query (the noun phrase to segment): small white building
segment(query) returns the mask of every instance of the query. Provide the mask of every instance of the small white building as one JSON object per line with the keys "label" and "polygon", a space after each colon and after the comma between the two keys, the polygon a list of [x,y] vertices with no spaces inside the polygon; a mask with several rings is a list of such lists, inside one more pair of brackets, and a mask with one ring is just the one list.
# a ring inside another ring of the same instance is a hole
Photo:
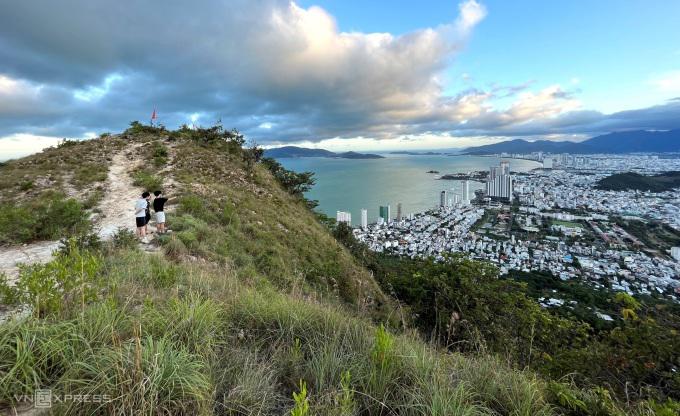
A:
{"label": "small white building", "polygon": [[351,226],[351,213],[342,211],[337,211],[336,214],[336,220],[339,224],[343,222]]}
{"label": "small white building", "polygon": [[671,250],[671,255],[676,261],[680,262],[680,247],[672,247]]}

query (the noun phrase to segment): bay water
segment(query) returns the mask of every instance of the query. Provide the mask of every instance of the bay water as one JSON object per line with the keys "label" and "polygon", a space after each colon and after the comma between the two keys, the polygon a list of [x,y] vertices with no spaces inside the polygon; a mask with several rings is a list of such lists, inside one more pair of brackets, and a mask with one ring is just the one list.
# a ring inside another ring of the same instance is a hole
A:
{"label": "bay water", "polygon": [[[297,172],[310,171],[315,173],[316,185],[306,194],[307,198],[319,201],[319,210],[334,219],[338,210],[352,213],[352,222],[355,226],[361,222],[361,208],[368,209],[368,223],[377,221],[380,205],[390,205],[392,216],[396,216],[398,203],[402,203],[402,214],[421,212],[438,206],[441,190],[447,190],[451,199],[453,193],[461,195],[461,181],[436,179],[442,175],[452,173],[466,173],[476,171],[488,170],[490,166],[498,166],[501,159],[496,157],[457,155],[420,155],[384,154],[385,158],[381,159],[288,158],[282,158],[278,161],[285,167]],[[538,162],[518,159],[502,159],[509,161],[511,172],[525,172],[541,166]],[[474,197],[474,190],[483,188],[485,183],[470,181],[470,195]],[[440,174],[426,173],[433,170]]]}

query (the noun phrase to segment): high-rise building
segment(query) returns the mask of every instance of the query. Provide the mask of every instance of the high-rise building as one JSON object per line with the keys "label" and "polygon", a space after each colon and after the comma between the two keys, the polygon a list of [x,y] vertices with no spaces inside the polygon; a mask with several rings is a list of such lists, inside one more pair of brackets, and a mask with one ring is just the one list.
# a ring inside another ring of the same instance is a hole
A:
{"label": "high-rise building", "polygon": [[368,225],[368,217],[367,210],[362,208],[361,211],[361,227],[364,229],[366,229]]}
{"label": "high-rise building", "polygon": [[401,221],[402,219],[402,205],[403,204],[399,203],[397,205],[397,214],[396,219],[397,221]]}
{"label": "high-rise building", "polygon": [[543,168],[546,169],[552,169],[553,167],[553,159],[551,158],[547,158],[543,160]]}
{"label": "high-rise building", "polygon": [[680,247],[672,247],[671,250],[671,255],[676,261],[680,262]]}
{"label": "high-rise building", "polygon": [[503,175],[508,175],[510,174],[509,163],[508,161],[501,161],[500,164],[500,174]]}
{"label": "high-rise building", "polygon": [[443,190],[440,194],[440,207],[445,207],[448,205],[447,202],[447,191]]}
{"label": "high-rise building", "polygon": [[390,205],[385,205],[387,206],[380,206],[379,209],[379,217],[383,219],[386,223],[390,222],[391,214],[391,210]]}
{"label": "high-rise building", "polygon": [[464,180],[466,181],[462,181],[461,195],[462,203],[465,204],[469,204],[471,198],[470,197],[469,180]]}
{"label": "high-rise building", "polygon": [[343,222],[349,225],[351,225],[351,212],[337,211],[336,214],[336,221],[339,223],[343,223]]}
{"label": "high-rise building", "polygon": [[489,179],[486,184],[486,192],[489,197],[509,200],[512,199],[513,191],[513,176],[510,175],[509,164],[507,161],[502,161],[499,167],[494,166],[490,167]]}

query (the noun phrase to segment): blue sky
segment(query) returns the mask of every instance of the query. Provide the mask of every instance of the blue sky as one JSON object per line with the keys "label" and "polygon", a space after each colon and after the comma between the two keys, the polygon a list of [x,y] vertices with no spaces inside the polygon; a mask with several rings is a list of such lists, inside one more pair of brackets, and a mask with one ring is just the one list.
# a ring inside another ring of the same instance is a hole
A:
{"label": "blue sky", "polygon": [[[456,57],[447,73],[451,92],[469,85],[516,84],[532,81],[539,87],[559,83],[579,91],[579,97],[590,108],[610,112],[651,106],[680,95],[680,90],[663,91],[648,84],[655,77],[680,68],[680,1],[656,0],[593,0],[547,1],[521,0],[510,1],[488,0],[482,2],[488,11],[487,16],[476,28],[463,53]],[[457,12],[456,2],[437,0],[408,1],[404,0],[373,0],[369,2],[352,0],[305,0],[300,3],[306,6],[318,5],[329,11],[336,19],[340,29],[344,31],[406,33],[416,29],[448,23]],[[466,82],[463,78],[466,73],[473,79]]]}
{"label": "blue sky", "polygon": [[680,1],[577,1],[423,0],[419,1],[287,0],[207,0],[193,4],[180,0],[102,3],[80,0],[11,2],[0,15],[0,159],[36,151],[64,137],[83,138],[123,130],[132,119],[146,121],[155,106],[161,123],[172,128],[184,123],[208,126],[218,120],[266,146],[293,144],[337,150],[371,150],[459,148],[511,139],[580,140],[610,131],[680,128],[680,53]]}

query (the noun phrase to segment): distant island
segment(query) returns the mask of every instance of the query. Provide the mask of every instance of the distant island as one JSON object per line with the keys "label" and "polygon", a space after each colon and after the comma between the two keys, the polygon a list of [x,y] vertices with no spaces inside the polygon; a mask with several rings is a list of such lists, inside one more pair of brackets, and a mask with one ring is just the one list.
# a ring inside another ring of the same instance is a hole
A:
{"label": "distant island", "polygon": [[647,176],[632,172],[616,174],[609,176],[598,181],[596,188],[603,190],[623,191],[628,190],[635,190],[657,192],[662,192],[671,190],[675,188],[680,188],[680,171],[671,171],[652,176]]}
{"label": "distant island", "polygon": [[582,142],[540,140],[531,142],[523,139],[517,139],[494,144],[467,148],[463,153],[471,155],[484,155],[504,153],[527,153],[538,152],[584,154],[607,153],[661,153],[680,152],[680,129],[664,131],[649,131],[643,130],[618,132],[597,136]]}
{"label": "distant island", "polygon": [[389,153],[391,154],[402,155],[414,155],[418,156],[429,155],[446,155],[449,153],[435,152],[430,151],[426,152],[422,152],[406,151],[393,151]]}
{"label": "distant island", "polygon": [[285,147],[274,148],[265,150],[264,156],[277,159],[280,158],[297,158],[314,157],[333,158],[356,159],[379,159],[385,157],[375,154],[367,154],[350,151],[346,152],[338,153],[322,149],[315,149],[292,146],[283,146]]}
{"label": "distant island", "polygon": [[430,170],[425,173],[435,174],[439,174],[440,172],[436,170]]}

